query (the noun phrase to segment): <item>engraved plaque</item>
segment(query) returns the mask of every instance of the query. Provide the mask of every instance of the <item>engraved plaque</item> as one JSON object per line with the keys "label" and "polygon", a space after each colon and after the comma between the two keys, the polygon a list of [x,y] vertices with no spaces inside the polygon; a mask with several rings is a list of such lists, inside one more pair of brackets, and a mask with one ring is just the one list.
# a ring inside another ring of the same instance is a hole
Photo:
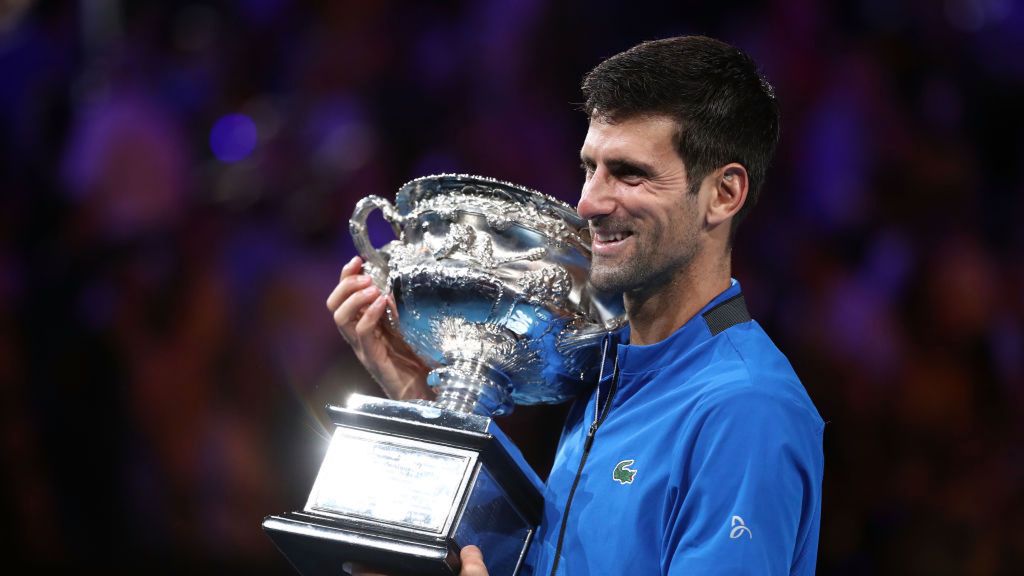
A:
{"label": "engraved plaque", "polygon": [[440,534],[450,525],[455,499],[467,481],[476,456],[473,452],[436,445],[411,439],[393,438],[383,441],[376,435],[363,431],[338,427],[335,433],[306,507],[306,511],[315,511],[411,528]]}

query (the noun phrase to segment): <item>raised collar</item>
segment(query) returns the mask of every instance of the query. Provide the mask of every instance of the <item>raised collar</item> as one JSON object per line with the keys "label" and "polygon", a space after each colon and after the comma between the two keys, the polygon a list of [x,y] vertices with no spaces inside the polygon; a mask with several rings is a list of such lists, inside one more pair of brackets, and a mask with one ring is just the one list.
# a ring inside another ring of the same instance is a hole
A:
{"label": "raised collar", "polygon": [[664,340],[650,345],[629,345],[629,325],[617,334],[617,348],[619,371],[621,375],[636,374],[659,370],[677,360],[682,354],[731,326],[750,319],[743,302],[740,284],[737,280],[731,279],[730,286],[707,304],[687,322]]}

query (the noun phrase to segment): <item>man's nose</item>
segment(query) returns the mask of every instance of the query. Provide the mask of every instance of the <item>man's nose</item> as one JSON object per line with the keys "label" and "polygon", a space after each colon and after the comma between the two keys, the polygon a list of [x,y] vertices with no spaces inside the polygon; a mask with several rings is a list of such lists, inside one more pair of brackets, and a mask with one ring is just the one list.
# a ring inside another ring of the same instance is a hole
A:
{"label": "man's nose", "polygon": [[580,199],[577,206],[577,212],[583,218],[589,220],[608,215],[614,208],[613,190],[602,170],[598,169],[584,184],[581,193]]}

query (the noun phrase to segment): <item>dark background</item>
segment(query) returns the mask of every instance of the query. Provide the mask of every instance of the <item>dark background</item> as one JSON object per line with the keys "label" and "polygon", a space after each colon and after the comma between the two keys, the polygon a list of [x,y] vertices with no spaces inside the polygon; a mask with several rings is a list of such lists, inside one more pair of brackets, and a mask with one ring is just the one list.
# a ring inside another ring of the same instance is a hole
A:
{"label": "dark background", "polygon": [[[1013,574],[1024,567],[1024,231],[1024,181],[1024,6],[1014,0],[696,2],[524,1],[413,2],[244,0],[207,2],[0,1],[0,502],[5,526],[0,564],[39,573],[292,573],[259,527],[262,516],[302,507],[325,445],[321,406],[354,390],[375,390],[334,328],[323,303],[353,250],[346,223],[356,200],[372,193],[390,197],[407,179],[443,171],[478,173],[521,183],[574,203],[582,181],[577,158],[587,119],[575,109],[581,75],[600,60],[642,40],[684,33],[706,33],[748,50],[774,83],[783,111],[783,140],[759,207],[739,231],[734,273],[744,285],[752,311],[791,359],[828,426],[819,574]],[[508,424],[542,472],[559,425],[559,409],[524,409]]]}

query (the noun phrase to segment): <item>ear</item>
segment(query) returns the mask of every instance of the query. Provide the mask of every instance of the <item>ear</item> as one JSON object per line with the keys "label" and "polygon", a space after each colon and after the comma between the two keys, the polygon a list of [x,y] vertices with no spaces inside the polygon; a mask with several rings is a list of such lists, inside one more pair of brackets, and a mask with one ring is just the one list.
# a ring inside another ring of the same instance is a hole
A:
{"label": "ear", "polygon": [[712,181],[712,194],[709,199],[707,215],[707,223],[711,228],[731,219],[742,207],[747,199],[749,184],[749,178],[746,170],[740,163],[730,163],[713,172],[709,177]]}

